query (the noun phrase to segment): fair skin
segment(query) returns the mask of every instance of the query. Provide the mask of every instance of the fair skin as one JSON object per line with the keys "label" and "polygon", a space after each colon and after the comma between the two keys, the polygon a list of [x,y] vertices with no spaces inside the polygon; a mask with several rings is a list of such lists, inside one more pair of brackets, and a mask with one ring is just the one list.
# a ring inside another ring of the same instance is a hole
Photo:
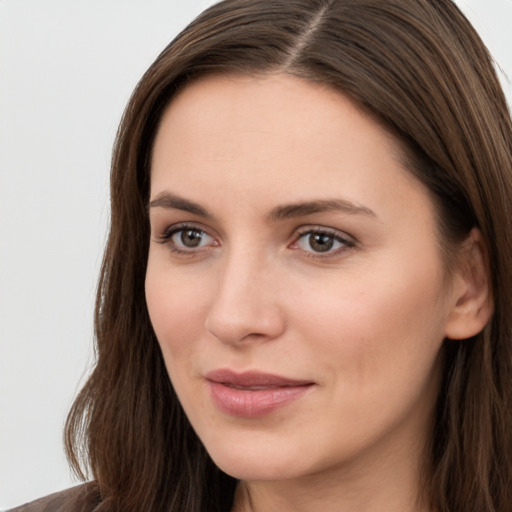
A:
{"label": "fair skin", "polygon": [[[399,149],[393,138],[337,91],[280,74],[261,78],[211,77],[188,86],[172,102],[161,120],[152,155],[150,212],[151,236],[146,282],[147,307],[174,387],[191,423],[216,465],[239,480],[235,511],[412,512],[423,510],[418,500],[421,464],[439,381],[439,356],[444,337],[466,337],[484,321],[483,306],[466,306],[482,285],[469,286],[468,264],[447,274],[441,258],[433,205],[423,186],[401,165]],[[277,381],[219,382],[249,371],[277,376]],[[472,252],[480,256],[480,243],[475,231]],[[478,310],[481,318],[470,323],[466,312]],[[279,379],[291,379],[293,385],[284,385]]]}

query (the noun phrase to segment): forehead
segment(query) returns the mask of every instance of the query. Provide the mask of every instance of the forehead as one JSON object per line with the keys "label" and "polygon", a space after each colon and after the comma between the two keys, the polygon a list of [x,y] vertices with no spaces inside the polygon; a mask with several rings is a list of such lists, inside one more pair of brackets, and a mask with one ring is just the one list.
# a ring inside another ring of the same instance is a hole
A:
{"label": "forehead", "polygon": [[[181,132],[188,128],[192,129],[195,135],[207,134],[212,124],[228,129],[231,136],[236,132],[240,134],[247,133],[276,133],[278,129],[287,128],[280,132],[280,143],[290,139],[319,138],[322,134],[326,135],[335,123],[340,129],[339,118],[346,119],[346,125],[357,125],[369,134],[378,135],[373,142],[378,138],[398,154],[400,145],[395,138],[354,103],[339,91],[327,85],[308,81],[301,78],[279,73],[255,77],[232,75],[214,75],[201,78],[184,87],[172,100],[165,111],[157,133],[177,127]],[[354,130],[348,129],[344,136],[355,138]],[[175,121],[179,121],[179,127],[171,125]],[[223,133],[219,131],[215,134],[220,137]]]}
{"label": "forehead", "polygon": [[325,198],[335,195],[350,196],[355,203],[378,201],[380,196],[392,193],[395,198],[409,194],[408,187],[413,187],[424,193],[422,186],[402,165],[399,145],[391,135],[341,93],[331,88],[286,75],[273,75],[259,78],[221,76],[209,77],[189,85],[178,94],[164,112],[157,134],[152,154],[151,197],[167,189],[194,200],[222,203],[233,198],[270,208],[276,203]]}

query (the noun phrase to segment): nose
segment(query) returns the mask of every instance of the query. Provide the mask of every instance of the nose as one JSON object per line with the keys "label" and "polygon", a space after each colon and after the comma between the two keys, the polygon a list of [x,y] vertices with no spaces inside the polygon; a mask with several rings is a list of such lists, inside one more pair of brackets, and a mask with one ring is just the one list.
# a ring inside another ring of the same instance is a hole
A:
{"label": "nose", "polygon": [[278,295],[279,280],[274,278],[275,274],[272,270],[270,265],[264,263],[264,258],[256,258],[241,254],[240,256],[233,255],[227,259],[218,275],[217,286],[205,322],[205,329],[223,343],[240,345],[241,342],[256,341],[268,341],[279,337],[285,329],[285,319],[279,304]]}

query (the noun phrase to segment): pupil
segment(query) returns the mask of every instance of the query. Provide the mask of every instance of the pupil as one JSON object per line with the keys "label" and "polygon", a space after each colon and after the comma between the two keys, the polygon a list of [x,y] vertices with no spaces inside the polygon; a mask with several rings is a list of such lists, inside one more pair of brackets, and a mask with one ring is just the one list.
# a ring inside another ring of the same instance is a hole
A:
{"label": "pupil", "polygon": [[322,234],[311,234],[310,237],[310,244],[311,248],[317,252],[325,252],[330,250],[333,246],[334,240],[330,235]]}
{"label": "pupil", "polygon": [[195,230],[184,230],[181,235],[181,240],[184,245],[188,247],[196,247],[200,244],[201,240],[202,237],[200,232]]}

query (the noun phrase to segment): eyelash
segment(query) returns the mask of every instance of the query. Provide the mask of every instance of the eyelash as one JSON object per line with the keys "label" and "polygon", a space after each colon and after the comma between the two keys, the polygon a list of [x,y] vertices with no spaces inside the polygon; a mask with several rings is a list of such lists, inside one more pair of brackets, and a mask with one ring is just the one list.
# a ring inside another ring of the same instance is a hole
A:
{"label": "eyelash", "polygon": [[[304,250],[302,251],[306,257],[320,259],[325,259],[337,256],[341,253],[356,246],[356,242],[351,237],[343,236],[337,231],[329,228],[319,227],[307,227],[300,230],[289,247],[300,250],[298,246],[299,242],[305,237],[315,235],[323,235],[342,245],[336,250],[329,250],[324,253]],[[185,231],[192,231],[202,235],[211,236],[204,230],[193,224],[182,223],[170,227],[163,233],[159,237],[157,242],[163,245],[168,245],[172,253],[181,256],[192,256],[197,255],[197,251],[194,247],[187,250],[179,248],[172,241],[172,237],[178,233]],[[206,249],[199,249],[204,251]]]}
{"label": "eyelash", "polygon": [[305,228],[299,231],[294,241],[291,246],[297,246],[302,238],[313,235],[324,235],[336,242],[340,243],[342,246],[334,250],[329,250],[324,253],[304,250],[306,257],[320,259],[324,259],[338,256],[345,251],[355,247],[356,245],[355,241],[346,235],[344,237],[339,231],[328,228],[320,227],[310,228]]}
{"label": "eyelash", "polygon": [[182,256],[194,256],[197,252],[192,248],[185,250],[178,248],[172,241],[172,237],[178,233],[186,231],[192,231],[204,235],[210,236],[206,231],[200,228],[195,225],[191,224],[181,223],[183,224],[174,225],[170,227],[163,233],[158,238],[157,242],[163,245],[167,245],[172,253]]}

